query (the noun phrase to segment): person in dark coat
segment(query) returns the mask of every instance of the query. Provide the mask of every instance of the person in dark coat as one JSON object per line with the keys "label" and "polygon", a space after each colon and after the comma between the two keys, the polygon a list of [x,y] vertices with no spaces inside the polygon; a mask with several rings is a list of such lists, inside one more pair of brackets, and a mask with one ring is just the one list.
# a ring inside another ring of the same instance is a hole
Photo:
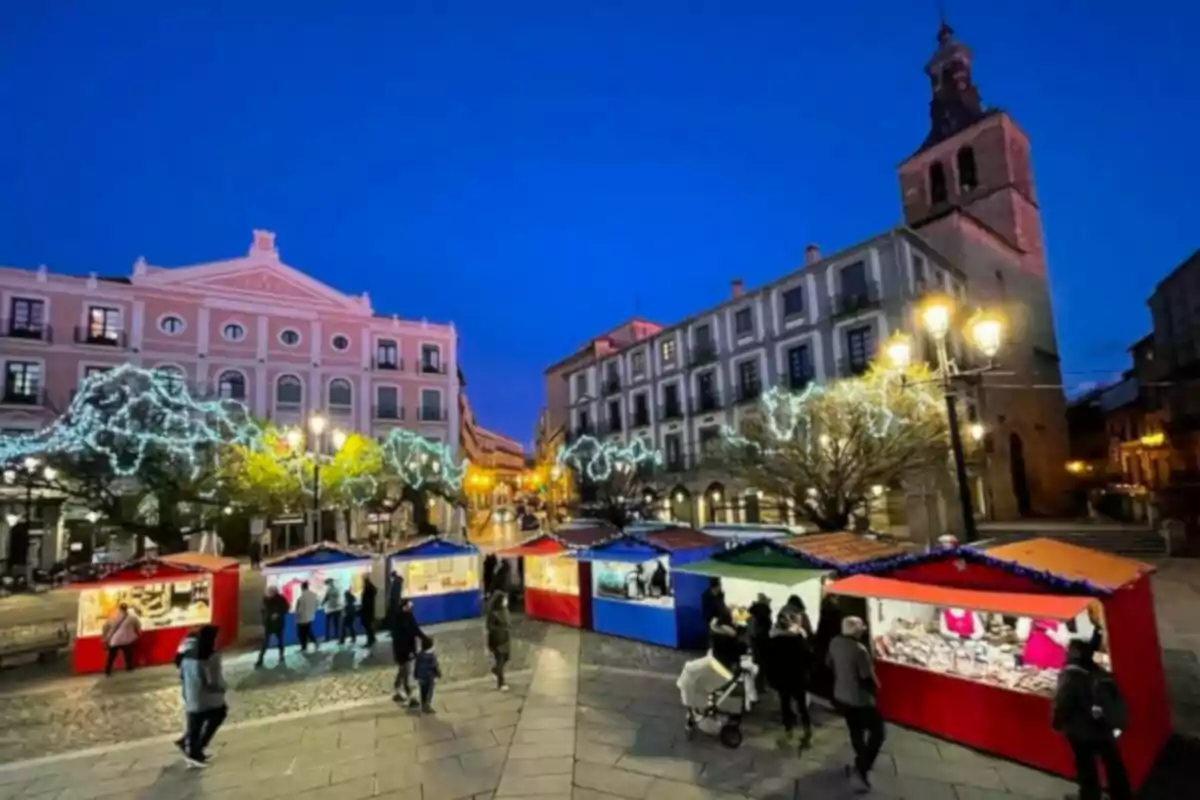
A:
{"label": "person in dark coat", "polygon": [[483,564],[483,587],[485,595],[490,593],[498,565],[498,559],[494,553],[489,553],[485,558]]}
{"label": "person in dark coat", "polygon": [[781,611],[789,611],[798,616],[801,627],[805,635],[811,639],[814,637],[815,632],[803,601],[798,595],[790,595],[784,607]]}
{"label": "person in dark coat", "polygon": [[708,585],[701,597],[701,607],[706,626],[711,626],[713,619],[717,617],[720,611],[726,607],[723,589],[719,578],[714,577],[709,580]]}
{"label": "person in dark coat", "polygon": [[813,667],[810,677],[810,690],[815,695],[832,700],[834,680],[832,669],[828,665],[827,656],[831,642],[842,633],[842,625],[843,615],[833,595],[827,595],[822,599],[817,629],[812,639]]}
{"label": "person in dark coat", "polygon": [[731,671],[738,670],[742,656],[746,653],[747,649],[735,626],[731,613],[728,608],[722,607],[710,624],[711,649],[713,658]]}
{"label": "person in dark coat", "polygon": [[652,596],[665,597],[670,596],[670,588],[668,574],[663,562],[659,561],[650,579],[650,592]]}
{"label": "person in dark coat", "polygon": [[275,586],[269,586],[263,600],[261,612],[262,616],[263,634],[261,647],[255,667],[260,668],[264,666],[265,653],[269,647],[271,638],[275,637],[278,648],[280,666],[285,663],[284,642],[284,627],[287,615],[290,609],[287,601]]}
{"label": "person in dark coat", "polygon": [[492,577],[491,582],[488,586],[485,594],[489,595],[495,592],[500,592],[506,594],[512,590],[511,565],[507,560],[501,560],[497,559],[497,565]]}
{"label": "person in dark coat", "polygon": [[368,574],[364,579],[360,608],[361,621],[366,637],[366,647],[371,648],[375,643],[375,620],[377,597],[377,588]]}
{"label": "person in dark coat", "polygon": [[1066,666],[1060,673],[1053,705],[1052,727],[1066,738],[1074,754],[1080,800],[1100,800],[1102,794],[1097,762],[1102,762],[1107,779],[1108,797],[1112,800],[1132,800],[1132,790],[1116,741],[1126,721],[1124,707],[1110,675],[1094,663],[1092,647],[1088,641],[1072,640],[1068,645]]}
{"label": "person in dark coat", "polygon": [[812,656],[810,637],[806,634],[802,620],[790,603],[779,613],[775,626],[770,632],[766,655],[765,673],[769,685],[779,694],[782,719],[785,732],[780,741],[780,746],[789,747],[796,745],[794,732],[798,718],[804,728],[799,746],[805,749],[812,741],[812,722],[807,703],[808,681]]}
{"label": "person in dark coat", "polygon": [[420,704],[417,697],[413,695],[410,683],[410,674],[413,660],[416,654],[418,641],[423,635],[414,614],[411,600],[401,599],[399,607],[393,615],[390,627],[393,655],[397,668],[394,684],[393,702],[406,703],[412,708]]}
{"label": "person in dark coat", "polygon": [[485,610],[486,620],[487,647],[493,658],[493,672],[497,681],[497,688],[501,691],[509,691],[505,676],[505,667],[511,655],[511,625],[508,609],[508,595],[502,591],[494,591],[488,597]]}
{"label": "person in dark coat", "polygon": [[767,658],[767,653],[773,626],[770,599],[764,594],[760,593],[754,603],[748,608],[749,620],[748,628],[750,649],[754,663],[760,668],[756,679],[756,686],[760,693],[766,688],[765,666]]}

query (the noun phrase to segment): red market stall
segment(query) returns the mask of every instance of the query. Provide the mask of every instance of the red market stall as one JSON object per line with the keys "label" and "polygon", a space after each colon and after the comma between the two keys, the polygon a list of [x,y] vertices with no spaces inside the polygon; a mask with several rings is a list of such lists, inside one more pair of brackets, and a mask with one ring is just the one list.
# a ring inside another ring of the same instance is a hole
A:
{"label": "red market stall", "polygon": [[555,532],[540,535],[496,554],[503,558],[523,558],[525,614],[529,617],[590,630],[592,626],[592,576],[591,563],[570,558],[565,555],[597,545],[618,535],[618,530],[605,526],[582,528],[564,528]]}
{"label": "red market stall", "polygon": [[1065,739],[1050,726],[1053,696],[1070,639],[1085,639],[1097,647],[1096,662],[1111,671],[1128,706],[1129,724],[1117,741],[1135,789],[1143,783],[1172,731],[1150,579],[1151,565],[1054,540],[1038,539],[988,549],[955,548],[869,564],[864,572],[828,584],[827,592],[864,600],[880,690],[878,704],[885,719],[1069,778],[1074,775],[1074,760]]}
{"label": "red market stall", "polygon": [[236,642],[239,622],[239,568],[236,559],[193,553],[183,554],[139,559],[120,567],[102,579],[74,585],[79,591],[78,619],[73,654],[73,668],[76,673],[101,672],[105,667],[107,652],[102,636],[103,625],[113,616],[124,602],[140,618],[142,633],[134,649],[134,664],[139,667],[171,663],[187,630],[210,623],[219,626],[218,648]]}

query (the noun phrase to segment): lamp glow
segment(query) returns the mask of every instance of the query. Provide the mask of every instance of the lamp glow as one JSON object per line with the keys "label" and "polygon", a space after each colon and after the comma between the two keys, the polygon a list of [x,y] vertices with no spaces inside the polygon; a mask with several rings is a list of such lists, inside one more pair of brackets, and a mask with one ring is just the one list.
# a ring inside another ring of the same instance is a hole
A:
{"label": "lamp glow", "polygon": [[950,300],[944,297],[935,297],[926,302],[919,312],[922,324],[931,335],[940,340],[945,337],[949,330],[952,311],[952,306]]}
{"label": "lamp glow", "polygon": [[313,433],[319,436],[323,433],[327,426],[327,420],[322,414],[315,414],[310,418],[309,425]]}
{"label": "lamp glow", "polygon": [[985,427],[980,423],[972,423],[968,429],[970,437],[977,442],[982,441],[985,434]]}
{"label": "lamp glow", "polygon": [[886,354],[893,367],[900,369],[905,369],[911,364],[912,351],[911,342],[907,336],[897,334],[890,339],[886,348]]}
{"label": "lamp glow", "polygon": [[302,446],[304,438],[303,432],[297,428],[293,428],[288,431],[286,435],[287,442],[290,448],[297,449]]}
{"label": "lamp glow", "polygon": [[99,512],[93,510],[89,510],[85,516],[89,523],[94,524],[99,520],[100,516]]}
{"label": "lamp glow", "polygon": [[44,468],[43,473],[44,478],[48,481],[53,481],[57,476],[57,470],[52,467],[48,466]]}
{"label": "lamp glow", "polygon": [[17,514],[12,513],[8,513],[5,517],[6,521],[10,527],[15,526],[19,522],[20,518]]}
{"label": "lamp glow", "polygon": [[969,335],[976,347],[988,358],[994,357],[1000,349],[1003,336],[1003,324],[999,318],[991,315],[979,315],[972,322],[969,328]]}
{"label": "lamp glow", "polygon": [[348,435],[343,431],[339,429],[334,431],[332,435],[332,443],[335,450],[340,450],[344,445]]}

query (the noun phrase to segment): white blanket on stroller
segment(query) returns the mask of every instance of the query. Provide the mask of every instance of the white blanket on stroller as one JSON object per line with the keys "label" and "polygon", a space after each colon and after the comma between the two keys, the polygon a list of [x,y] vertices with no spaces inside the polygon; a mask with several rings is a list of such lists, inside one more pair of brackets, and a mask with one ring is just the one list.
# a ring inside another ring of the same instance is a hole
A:
{"label": "white blanket on stroller", "polygon": [[707,707],[709,696],[733,679],[733,674],[709,654],[701,658],[685,663],[676,685],[680,689],[682,702],[685,707],[701,710]]}

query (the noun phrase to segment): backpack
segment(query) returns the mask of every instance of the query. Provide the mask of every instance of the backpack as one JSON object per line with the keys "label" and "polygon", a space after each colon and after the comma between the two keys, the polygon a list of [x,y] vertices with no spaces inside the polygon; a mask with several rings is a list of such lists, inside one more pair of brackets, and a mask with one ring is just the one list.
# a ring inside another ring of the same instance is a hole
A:
{"label": "backpack", "polygon": [[1124,730],[1128,722],[1128,711],[1118,686],[1110,673],[1099,668],[1091,674],[1091,689],[1093,705],[1101,710],[1101,721],[1109,728],[1113,730]]}

